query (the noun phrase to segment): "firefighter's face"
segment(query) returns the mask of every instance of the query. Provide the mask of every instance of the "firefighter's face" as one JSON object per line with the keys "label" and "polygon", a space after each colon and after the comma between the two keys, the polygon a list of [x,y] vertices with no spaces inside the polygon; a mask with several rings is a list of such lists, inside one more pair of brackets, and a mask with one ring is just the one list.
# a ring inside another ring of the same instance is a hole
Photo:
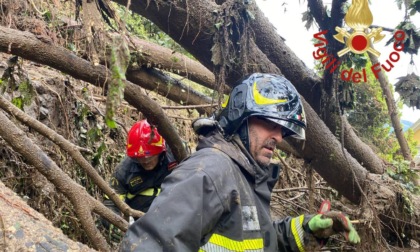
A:
{"label": "firefighter's face", "polygon": [[155,169],[159,162],[159,155],[153,155],[153,156],[138,158],[136,158],[136,160],[144,169],[149,171]]}
{"label": "firefighter's face", "polygon": [[282,141],[282,130],[281,126],[275,123],[265,119],[256,117],[252,117],[248,119],[249,121],[249,145],[250,153],[258,164],[262,166],[268,166],[272,157],[277,144]]}

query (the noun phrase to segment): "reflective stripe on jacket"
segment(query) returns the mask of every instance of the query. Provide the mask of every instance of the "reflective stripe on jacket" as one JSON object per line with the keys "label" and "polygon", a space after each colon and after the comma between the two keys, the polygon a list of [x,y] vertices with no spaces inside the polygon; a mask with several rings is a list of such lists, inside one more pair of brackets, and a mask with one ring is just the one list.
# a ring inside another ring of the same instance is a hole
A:
{"label": "reflective stripe on jacket", "polygon": [[[268,182],[278,178],[278,174],[272,169],[253,166],[235,144],[225,141],[219,133],[214,132],[209,136],[200,138],[197,152],[180,164],[164,181],[161,194],[157,197],[149,210],[145,215],[130,226],[120,246],[120,251],[195,251],[299,251],[297,242],[304,244],[304,234],[300,237],[300,230],[294,235],[291,228],[292,218],[288,217],[272,223],[269,208],[272,188]],[[305,226],[309,218],[304,217],[301,225]],[[299,241],[294,238],[299,237]]]}

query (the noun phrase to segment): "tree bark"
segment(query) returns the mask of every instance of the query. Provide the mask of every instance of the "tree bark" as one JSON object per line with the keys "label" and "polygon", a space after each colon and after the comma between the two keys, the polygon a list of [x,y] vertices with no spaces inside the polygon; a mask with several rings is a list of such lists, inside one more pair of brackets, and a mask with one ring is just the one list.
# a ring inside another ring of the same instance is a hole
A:
{"label": "tree bark", "polygon": [[[218,22],[222,22],[219,17],[223,16],[225,10],[237,3],[233,1],[224,1],[221,5],[208,1],[195,1],[193,2],[184,0],[180,1],[167,1],[154,0],[150,1],[131,1],[130,8],[133,12],[145,17],[151,21],[171,37],[198,60],[207,68],[213,71],[217,69],[217,65],[213,63],[212,51],[214,45],[220,43],[220,41],[214,41],[214,36],[218,31],[215,25]],[[256,47],[253,40],[248,42],[252,43],[248,46],[247,53],[247,57],[249,60],[246,65],[243,61],[239,64],[232,64],[229,74],[226,78],[228,86],[232,87],[236,81],[242,78],[244,71],[250,73],[258,71],[263,72],[280,73],[279,68],[269,61],[266,55],[261,52],[260,48]],[[240,11],[246,11],[247,5],[252,13],[256,7],[252,5],[245,4]],[[126,0],[113,0],[113,2],[126,6],[128,1]],[[238,37],[232,36],[233,41],[230,42],[234,44],[238,42]],[[240,60],[236,58],[234,60]]]}
{"label": "tree bark", "polygon": [[[134,51],[138,51],[139,56],[137,58],[137,62],[139,66],[147,67],[148,68],[153,67],[177,74],[206,87],[213,90],[216,90],[214,74],[211,72],[200,63],[180,53],[172,51],[172,50],[141,39],[131,38],[131,41],[135,44],[129,48]],[[230,89],[227,85],[224,89],[226,93],[229,93]],[[129,69],[130,72],[135,72],[136,69]]]}

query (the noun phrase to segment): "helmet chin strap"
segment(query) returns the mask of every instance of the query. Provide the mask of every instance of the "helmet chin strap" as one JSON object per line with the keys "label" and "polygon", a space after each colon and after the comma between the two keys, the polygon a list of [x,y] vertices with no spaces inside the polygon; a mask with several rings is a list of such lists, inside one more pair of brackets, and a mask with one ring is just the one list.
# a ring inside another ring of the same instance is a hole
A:
{"label": "helmet chin strap", "polygon": [[249,134],[249,129],[248,122],[249,118],[247,118],[238,129],[237,132],[243,145],[248,152],[250,151]]}

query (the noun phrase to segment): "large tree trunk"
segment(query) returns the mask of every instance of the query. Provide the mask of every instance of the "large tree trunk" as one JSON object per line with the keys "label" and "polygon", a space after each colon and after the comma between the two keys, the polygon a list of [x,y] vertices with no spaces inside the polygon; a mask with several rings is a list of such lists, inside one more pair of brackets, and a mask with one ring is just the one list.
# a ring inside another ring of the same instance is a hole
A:
{"label": "large tree trunk", "polygon": [[[135,71],[131,71],[127,72],[127,80],[128,80],[134,83],[137,83],[144,88],[151,90],[157,91],[157,93],[177,103],[185,105],[189,105],[210,104],[215,102],[210,98],[196,91],[185,85],[181,82],[164,74],[158,70],[152,68],[148,69],[140,69]],[[202,114],[206,113],[209,115],[214,110],[210,107],[205,108],[197,108],[197,111]]]}
{"label": "large tree trunk", "polygon": [[[135,12],[149,19],[181,45],[209,69],[215,69],[212,60],[212,51],[214,44],[213,36],[216,32],[214,24],[218,22],[217,18],[231,1],[227,1],[222,5],[205,1],[195,1],[193,7],[191,2],[186,0],[174,2],[154,1],[141,1],[131,2],[130,8]],[[296,87],[318,114],[321,114],[321,80],[311,71],[302,62],[280,37],[273,26],[259,9],[253,3],[244,7],[254,14],[255,19],[249,23],[253,30],[259,33],[255,37],[255,44],[250,43],[250,53],[249,57],[254,59],[255,64],[247,68],[248,72],[257,71],[278,73],[279,69]],[[346,147],[354,157],[370,171],[376,173],[383,173],[384,169],[382,160],[355,134],[350,126],[344,124],[342,128],[350,130],[344,134],[344,142]],[[233,85],[234,81],[240,78],[243,74],[243,69],[232,70],[227,77],[228,84]],[[337,125],[336,120],[326,122],[333,133],[342,124]],[[127,0],[112,0],[123,5],[127,5]],[[185,25],[189,29],[184,29]]]}

